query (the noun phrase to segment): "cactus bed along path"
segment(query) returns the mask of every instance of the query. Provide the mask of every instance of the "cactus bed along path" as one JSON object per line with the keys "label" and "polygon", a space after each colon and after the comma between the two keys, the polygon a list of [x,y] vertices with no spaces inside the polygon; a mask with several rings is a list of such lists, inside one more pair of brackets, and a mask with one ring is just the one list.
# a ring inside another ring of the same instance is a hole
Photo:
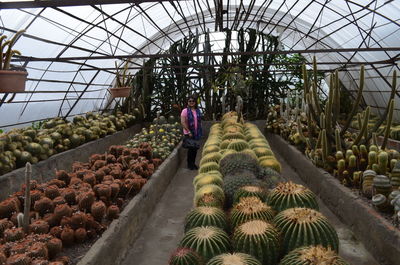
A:
{"label": "cactus bed along path", "polygon": [[[190,171],[185,168],[186,161],[183,161],[180,168],[166,190],[163,196],[150,217],[138,240],[132,246],[127,246],[130,250],[122,264],[125,265],[166,265],[172,252],[175,250],[184,233],[184,220],[186,215],[193,207],[193,178],[197,175],[197,171]],[[378,265],[379,263],[375,261],[360,242],[355,239],[350,229],[340,222],[334,214],[318,199],[321,213],[327,217],[338,233],[340,242],[339,254],[352,265]],[[298,176],[294,171],[277,152],[273,150],[282,166],[282,181],[290,180],[296,183],[304,185]],[[200,155],[202,150],[200,148],[197,159],[199,163]]]}

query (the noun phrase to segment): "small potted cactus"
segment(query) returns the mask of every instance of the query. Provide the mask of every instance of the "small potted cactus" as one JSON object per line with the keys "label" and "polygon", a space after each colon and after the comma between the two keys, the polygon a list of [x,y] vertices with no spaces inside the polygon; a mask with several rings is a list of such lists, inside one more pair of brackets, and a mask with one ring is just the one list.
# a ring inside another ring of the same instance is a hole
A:
{"label": "small potted cactus", "polygon": [[111,88],[110,87],[110,92],[113,98],[120,97],[129,97],[132,86],[133,76],[129,73],[128,72],[128,62],[126,62],[124,67],[123,69],[119,69],[116,62],[116,70],[117,68],[116,74],[116,78],[115,87]]}
{"label": "small potted cactus", "polygon": [[12,56],[22,54],[17,50],[13,50],[13,46],[17,40],[26,30],[21,30],[16,33],[11,39],[7,40],[7,36],[3,35],[0,36],[0,93],[12,93],[21,92],[25,91],[25,85],[28,73],[25,69],[18,67],[13,66],[10,64]]}

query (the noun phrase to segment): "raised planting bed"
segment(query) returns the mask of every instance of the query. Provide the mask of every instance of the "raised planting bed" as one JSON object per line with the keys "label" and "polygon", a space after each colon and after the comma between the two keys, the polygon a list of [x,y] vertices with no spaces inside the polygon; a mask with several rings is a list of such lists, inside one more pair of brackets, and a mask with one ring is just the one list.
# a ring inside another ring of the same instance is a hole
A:
{"label": "raised planting bed", "polygon": [[315,167],[301,152],[277,135],[273,134],[267,134],[267,138],[272,148],[282,156],[293,169],[297,172],[299,176],[308,186],[311,190],[319,196],[330,209],[334,213],[340,218],[342,222],[351,227],[357,237],[381,264],[390,264],[394,265],[399,264],[400,250],[400,230],[393,226],[391,222],[386,219],[378,212],[373,208],[360,196],[344,186],[334,177],[322,169]]}
{"label": "raised planting bed", "polygon": [[99,265],[120,264],[124,259],[130,247],[140,234],[148,218],[170,182],[174,176],[181,162],[184,159],[185,153],[180,143],[165,161],[161,165],[138,194],[132,199],[120,214],[119,218],[113,221],[106,231],[102,235],[79,262],[78,265],[89,265],[94,264]]}
{"label": "raised planting bed", "polygon": [[[130,137],[141,130],[141,124],[137,124],[124,130],[94,141],[82,145],[75,148],[55,155],[43,161],[32,165],[32,178],[40,182],[48,180],[54,176],[55,170],[63,170],[70,169],[74,161],[86,162],[91,155],[97,153],[103,153],[107,150],[109,146],[123,143]],[[6,198],[11,194],[19,190],[24,181],[24,176],[25,168],[20,168],[0,176],[0,201]]]}

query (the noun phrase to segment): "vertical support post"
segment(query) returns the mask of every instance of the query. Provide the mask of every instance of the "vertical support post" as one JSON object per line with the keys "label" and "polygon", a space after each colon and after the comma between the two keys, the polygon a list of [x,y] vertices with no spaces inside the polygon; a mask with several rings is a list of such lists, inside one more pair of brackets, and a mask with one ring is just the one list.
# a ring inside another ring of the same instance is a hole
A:
{"label": "vertical support post", "polygon": [[29,221],[30,213],[29,215],[31,203],[30,190],[30,183],[32,171],[31,164],[28,162],[25,167],[25,182],[26,186],[25,193],[24,210],[23,223],[23,228],[25,233],[29,233]]}

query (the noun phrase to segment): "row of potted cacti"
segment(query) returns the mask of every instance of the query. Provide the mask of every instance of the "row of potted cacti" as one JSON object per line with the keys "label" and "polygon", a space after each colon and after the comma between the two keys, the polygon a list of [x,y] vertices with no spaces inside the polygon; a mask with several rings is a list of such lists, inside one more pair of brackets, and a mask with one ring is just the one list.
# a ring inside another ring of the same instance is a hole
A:
{"label": "row of potted cacti", "polygon": [[13,129],[5,133],[0,134],[0,176],[17,168],[22,167],[29,161],[32,165],[53,155],[74,148],[87,142],[101,138],[132,126],[137,120],[141,120],[141,112],[136,108],[135,115],[125,114],[118,112],[114,115],[110,114],[101,114],[89,112],[84,115],[79,115],[74,117],[72,122],[61,118],[53,118],[42,123],[40,129],[33,126],[17,129]]}
{"label": "row of potted cacti", "polygon": [[[393,118],[394,100],[390,99],[387,109],[387,120],[381,147],[378,144],[376,128],[369,128],[370,107],[368,107],[361,113],[357,114],[360,129],[357,133],[347,130],[353,117],[357,111],[364,84],[364,67],[361,68],[359,90],[351,112],[339,127],[338,110],[341,104],[338,100],[340,92],[337,72],[331,76],[330,88],[327,102],[323,107],[315,98],[316,89],[314,84],[313,89],[309,89],[307,81],[304,82],[304,94],[302,107],[296,106],[291,109],[291,104],[279,105],[271,107],[267,118],[266,131],[277,133],[290,142],[297,146],[315,165],[324,169],[335,176],[343,185],[353,188],[358,188],[365,197],[372,199],[372,203],[380,210],[394,213],[396,218],[400,217],[399,209],[400,205],[399,187],[400,183],[400,162],[398,162],[400,155],[397,150],[386,148]],[[396,72],[393,76],[392,92],[396,90]],[[307,72],[303,69],[304,75],[307,80]]]}
{"label": "row of potted cacti", "polygon": [[[274,186],[279,178],[280,164],[275,158],[266,140],[255,125],[239,123],[234,113],[228,113],[223,117],[222,122],[212,126],[203,150],[199,173],[193,181],[195,189],[194,204],[195,208],[189,212],[185,220],[185,234],[178,249],[172,254],[169,263],[171,265],[197,265],[201,264],[214,265],[265,265],[280,264],[284,265],[311,264],[320,264],[319,262],[329,265],[348,264],[337,255],[338,247],[338,238],[334,229],[323,215],[319,213],[315,195],[305,187],[292,183],[281,183],[269,193],[268,188]],[[226,144],[227,139],[230,143]]]}
{"label": "row of potted cacti", "polygon": [[[120,212],[130,198],[139,192],[154,172],[162,163],[165,158],[153,157],[152,145],[146,141],[142,141],[134,147],[118,146],[111,146],[105,154],[93,154],[87,163],[77,162],[73,163],[71,172],[60,170],[56,171],[55,178],[43,183],[39,183],[35,180],[27,181],[20,191],[13,194],[8,198],[0,202],[0,264],[69,264],[71,259],[63,254],[63,248],[78,244],[97,237],[105,230],[112,220],[118,218]],[[176,145],[180,138],[171,138],[172,144]],[[28,217],[26,226],[23,216]]]}

